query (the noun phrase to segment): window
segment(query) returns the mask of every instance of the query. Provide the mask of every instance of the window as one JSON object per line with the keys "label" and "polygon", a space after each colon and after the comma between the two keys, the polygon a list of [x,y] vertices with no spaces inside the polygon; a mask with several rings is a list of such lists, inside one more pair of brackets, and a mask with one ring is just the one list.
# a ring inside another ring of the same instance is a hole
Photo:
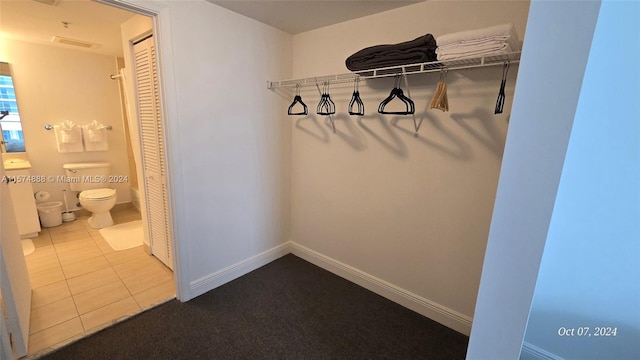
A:
{"label": "window", "polygon": [[5,75],[0,75],[0,128],[2,131],[2,140],[7,152],[24,152],[25,150],[23,134],[13,83],[11,76]]}

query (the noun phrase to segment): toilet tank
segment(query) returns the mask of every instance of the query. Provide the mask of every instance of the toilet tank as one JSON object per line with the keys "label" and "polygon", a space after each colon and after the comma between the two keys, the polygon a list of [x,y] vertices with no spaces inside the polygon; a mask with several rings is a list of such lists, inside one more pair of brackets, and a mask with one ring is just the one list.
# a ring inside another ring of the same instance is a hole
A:
{"label": "toilet tank", "polygon": [[65,171],[65,181],[69,183],[70,189],[73,191],[81,191],[100,188],[107,188],[111,187],[111,183],[108,178],[111,174],[111,163],[107,162],[86,162],[84,163],[67,163],[62,165]]}

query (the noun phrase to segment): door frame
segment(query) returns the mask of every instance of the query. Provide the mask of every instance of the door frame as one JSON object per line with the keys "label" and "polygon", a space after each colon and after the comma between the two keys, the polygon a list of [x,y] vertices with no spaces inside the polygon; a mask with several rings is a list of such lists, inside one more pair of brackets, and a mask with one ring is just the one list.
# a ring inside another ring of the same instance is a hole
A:
{"label": "door frame", "polygon": [[[168,175],[167,182],[169,205],[169,214],[171,231],[174,268],[174,275],[177,299],[184,302],[192,298],[188,265],[188,246],[184,228],[178,225],[186,223],[184,205],[180,200],[185,198],[180,190],[184,188],[180,161],[171,161],[180,158],[180,152],[179,131],[177,119],[177,97],[172,46],[171,31],[170,6],[167,2],[140,0],[92,0],[106,5],[115,7],[152,18],[160,94],[161,112],[164,137],[166,170]],[[136,123],[139,127],[139,121],[136,116]]]}
{"label": "door frame", "polygon": [[[1,297],[0,304],[4,307],[0,311],[0,317],[2,321],[0,331],[0,338],[3,348],[0,358],[11,355],[12,359],[14,354],[18,357],[27,356],[30,330],[31,302],[32,289],[25,258],[23,254],[22,240],[19,234],[15,211],[12,205],[13,200],[9,189],[10,183],[3,166],[0,164],[0,201],[0,229],[0,277],[0,291]],[[4,319],[4,311],[6,311],[7,319]],[[9,349],[4,349],[8,341]]]}

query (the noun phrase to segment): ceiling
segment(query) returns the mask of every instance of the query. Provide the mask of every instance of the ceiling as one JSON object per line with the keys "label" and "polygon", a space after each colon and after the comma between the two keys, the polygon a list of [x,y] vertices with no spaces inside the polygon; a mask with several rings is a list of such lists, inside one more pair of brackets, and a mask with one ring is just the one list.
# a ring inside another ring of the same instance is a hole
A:
{"label": "ceiling", "polygon": [[[85,50],[81,48],[52,43],[51,39],[56,36],[99,44],[97,48],[86,51],[103,54],[122,56],[122,46],[119,26],[135,14],[117,8],[101,4],[88,0],[59,0],[56,5],[49,5],[32,0],[15,0],[7,1],[1,0],[0,5],[0,31],[4,37],[30,42],[60,46],[70,48]],[[68,22],[66,29],[63,22]]]}
{"label": "ceiling", "polygon": [[[132,17],[134,13],[89,0],[0,0],[0,36],[24,41],[70,48],[70,45],[52,43],[51,39],[55,36],[97,44],[95,49],[72,48],[107,55],[122,56],[122,48],[120,34],[120,25]],[[420,2],[425,0],[367,0],[325,1],[312,0],[258,1],[246,1],[242,0],[228,1],[206,0],[210,2],[292,34],[298,33]],[[49,6],[46,2],[54,4]]]}
{"label": "ceiling", "polygon": [[255,1],[228,1],[206,0],[210,2],[292,34],[295,34],[374,14],[424,1],[420,0],[405,1],[401,0],[347,0],[339,1],[323,0],[271,1],[267,0]]}

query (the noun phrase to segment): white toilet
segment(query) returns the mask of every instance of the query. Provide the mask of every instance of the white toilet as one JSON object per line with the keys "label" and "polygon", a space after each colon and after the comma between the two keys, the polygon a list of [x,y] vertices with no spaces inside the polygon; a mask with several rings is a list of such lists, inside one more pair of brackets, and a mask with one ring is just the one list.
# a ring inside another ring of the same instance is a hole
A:
{"label": "white toilet", "polygon": [[109,178],[111,171],[111,163],[107,162],[87,162],[85,163],[68,163],[63,165],[70,187],[71,191],[80,191],[79,198],[81,206],[92,214],[88,221],[89,225],[93,228],[98,229],[114,225],[110,212],[116,202],[116,190],[109,187],[110,185]]}

